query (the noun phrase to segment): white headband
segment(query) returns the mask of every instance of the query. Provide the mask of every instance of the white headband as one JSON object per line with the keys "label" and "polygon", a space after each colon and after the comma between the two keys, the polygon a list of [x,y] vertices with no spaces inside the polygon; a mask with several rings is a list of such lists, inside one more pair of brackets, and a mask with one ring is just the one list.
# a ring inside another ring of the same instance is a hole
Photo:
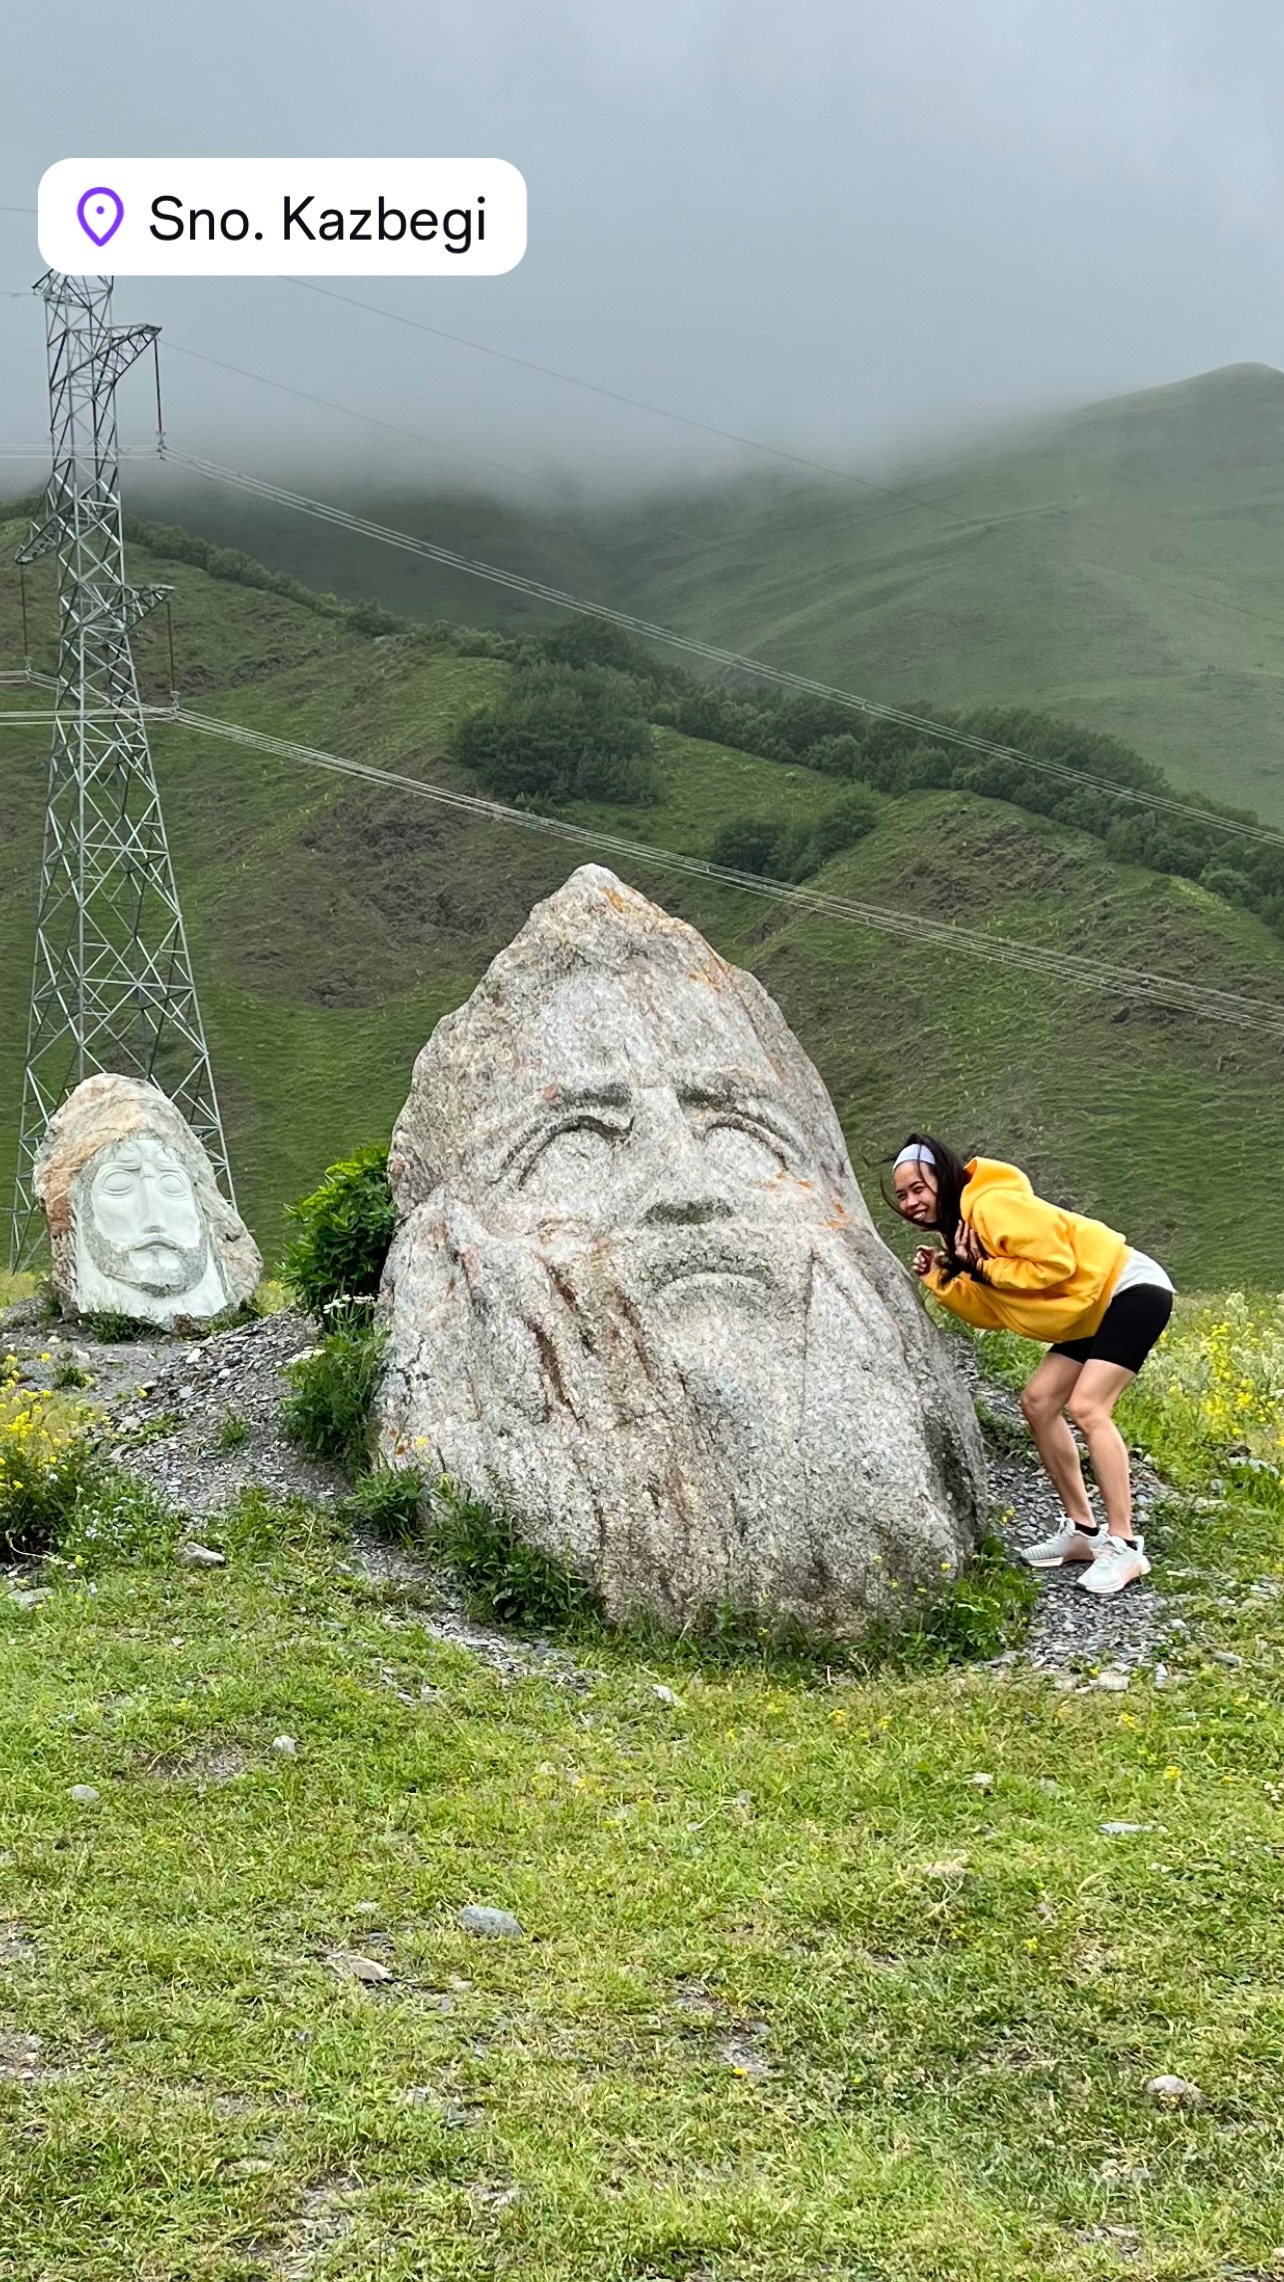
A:
{"label": "white headband", "polygon": [[904,1147],[895,1159],[893,1170],[907,1164],[921,1163],[935,1167],[936,1160],[930,1147],[923,1143],[911,1142]]}

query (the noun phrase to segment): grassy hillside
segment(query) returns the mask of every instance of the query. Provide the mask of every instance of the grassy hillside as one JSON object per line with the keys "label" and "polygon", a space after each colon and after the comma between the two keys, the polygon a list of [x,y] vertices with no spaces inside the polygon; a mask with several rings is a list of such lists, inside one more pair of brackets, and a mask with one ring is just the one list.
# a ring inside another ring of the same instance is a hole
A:
{"label": "grassy hillside", "polygon": [[[1284,824],[1284,633],[1274,603],[1284,565],[1284,375],[1266,366],[1238,366],[1095,406],[913,475],[892,498],[837,482],[808,486],[758,480],[575,518],[463,495],[371,500],[372,513],[473,553],[635,609],[657,620],[882,699],[950,704],[1028,703],[1127,738],[1183,785],[1246,804]],[[531,604],[205,485],[189,509],[197,527],[346,596],[373,594],[410,613],[507,626],[531,623]],[[176,491],[152,494],[148,511],[175,513]]]}
{"label": "grassy hillside", "polygon": [[[1284,1050],[1279,1043],[936,954],[837,922],[819,922],[710,882],[676,879],[638,860],[632,881],[690,919],[775,992],[832,1089],[863,1181],[909,1124],[935,1125],[967,1146],[1018,1157],[1043,1186],[1113,1220],[1194,1284],[1284,1283],[1284,1231],[1257,1208],[1284,1109]],[[387,1129],[405,1096],[413,1057],[439,1015],[466,995],[490,958],[581,857],[537,835],[436,812],[425,804],[157,728],[156,758],[243,1206],[269,1258],[280,1248],[281,1210],[338,1152]],[[1284,1001],[1284,941],[1194,885],[1111,863],[1095,841],[990,799],[928,791],[886,800],[871,836],[825,867],[820,885]],[[510,667],[416,636],[360,638],[340,619],[137,553],[133,576],[174,578],[185,684],[208,710],[417,775],[458,776],[443,754],[460,712],[504,686]],[[701,855],[730,814],[808,821],[834,798],[832,779],[661,732],[664,798],[650,810],[578,809],[581,819]],[[0,754],[0,1196],[11,1178],[43,793],[45,731],[6,731]],[[154,693],[169,680],[162,624],[139,629],[140,675]],[[16,580],[0,575],[0,652],[17,659]],[[50,599],[35,581],[35,609],[48,617]]]}

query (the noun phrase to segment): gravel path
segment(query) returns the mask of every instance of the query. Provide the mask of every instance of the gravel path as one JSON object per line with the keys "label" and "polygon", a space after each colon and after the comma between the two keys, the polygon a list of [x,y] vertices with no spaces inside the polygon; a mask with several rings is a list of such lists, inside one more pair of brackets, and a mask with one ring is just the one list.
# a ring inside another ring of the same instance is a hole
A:
{"label": "gravel path", "polygon": [[[1020,1659],[1042,1670],[1071,1672],[1098,1665],[1108,1672],[1127,1672],[1162,1660],[1163,1649],[1185,1631],[1184,1621],[1171,1612],[1156,1586],[1162,1574],[1162,1545],[1151,1536],[1151,1511],[1165,1490],[1157,1475],[1133,1461],[1133,1483],[1136,1524],[1153,1562],[1151,1574],[1110,1599],[1100,1600],[1080,1589],[1078,1568],[1040,1572],[1040,1595]],[[1013,1518],[1003,1526],[1005,1538],[1015,1552],[1050,1534],[1060,1520],[1060,1501],[1034,1457],[1009,1446],[1009,1436],[1028,1446],[1028,1433],[1016,1395],[981,1375],[975,1353],[961,1342],[953,1359],[975,1397],[1001,1424],[1001,1435],[985,1434],[992,1506]]]}
{"label": "gravel path", "polygon": [[[36,1303],[23,1303],[0,1316],[0,1348],[14,1352],[27,1384],[50,1387],[76,1369],[89,1374],[86,1398],[106,1409],[111,1453],[200,1523],[249,1484],[327,1504],[345,1495],[342,1471],[299,1451],[282,1432],[280,1413],[287,1365],[317,1342],[313,1319],[292,1310],[196,1341],[153,1340],[102,1345],[70,1325],[44,1329]],[[1186,1627],[1160,1596],[1163,1544],[1152,1539],[1147,1550],[1160,1556],[1151,1577],[1102,1602],[1080,1590],[1077,1570],[1044,1573],[1032,1626],[1023,1648],[1003,1661],[1027,1663],[1073,1684],[1124,1684],[1124,1677],[1142,1666],[1162,1666],[1163,1651]],[[549,1645],[521,1643],[471,1623],[432,1565],[361,1531],[351,1543],[352,1570],[415,1603],[415,1621],[473,1651],[504,1673],[539,1667],[575,1682],[574,1668]],[[973,1351],[959,1340],[954,1361],[999,1428],[986,1436],[992,1497],[1014,1550],[1047,1534],[1057,1519],[1059,1503],[1031,1453],[1016,1397],[981,1376]],[[1144,1530],[1164,1486],[1144,1468],[1134,1470],[1139,1525]]]}

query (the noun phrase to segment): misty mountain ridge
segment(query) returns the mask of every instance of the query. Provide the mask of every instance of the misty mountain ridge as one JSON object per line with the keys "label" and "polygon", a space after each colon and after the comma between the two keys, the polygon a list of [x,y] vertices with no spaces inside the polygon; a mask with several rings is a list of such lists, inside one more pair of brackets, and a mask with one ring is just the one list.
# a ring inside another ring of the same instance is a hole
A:
{"label": "misty mountain ridge", "polygon": [[[327,468],[304,488],[465,553],[880,700],[925,705],[1027,704],[1124,737],[1180,784],[1240,803],[1284,824],[1284,632],[1272,603],[1284,574],[1284,372],[1244,363],[1078,409],[987,440],[869,490],[856,481],[802,479],[783,467],[637,500],[543,510],[522,497],[451,487],[355,492]],[[408,616],[457,619],[510,632],[549,626],[550,608],[214,484],[129,466],[128,498],[141,514],[179,522],[348,599],[371,597]]]}

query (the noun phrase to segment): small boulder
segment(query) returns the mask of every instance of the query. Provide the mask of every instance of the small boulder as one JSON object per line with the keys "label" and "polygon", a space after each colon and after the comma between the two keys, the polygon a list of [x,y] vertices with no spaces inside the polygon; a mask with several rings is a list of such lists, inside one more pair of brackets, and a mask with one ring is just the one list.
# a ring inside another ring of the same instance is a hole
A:
{"label": "small boulder", "polygon": [[1175,2074],[1162,2074],[1149,2079],[1145,2087],[1146,2093],[1160,2106],[1193,2109],[1204,2106],[1204,2095],[1193,2082]]}
{"label": "small boulder", "polygon": [[524,1929],[516,1917],[503,1909],[480,1905],[470,1904],[460,1908],[457,1921],[464,1930],[484,1937],[517,1939],[524,1938]]}

